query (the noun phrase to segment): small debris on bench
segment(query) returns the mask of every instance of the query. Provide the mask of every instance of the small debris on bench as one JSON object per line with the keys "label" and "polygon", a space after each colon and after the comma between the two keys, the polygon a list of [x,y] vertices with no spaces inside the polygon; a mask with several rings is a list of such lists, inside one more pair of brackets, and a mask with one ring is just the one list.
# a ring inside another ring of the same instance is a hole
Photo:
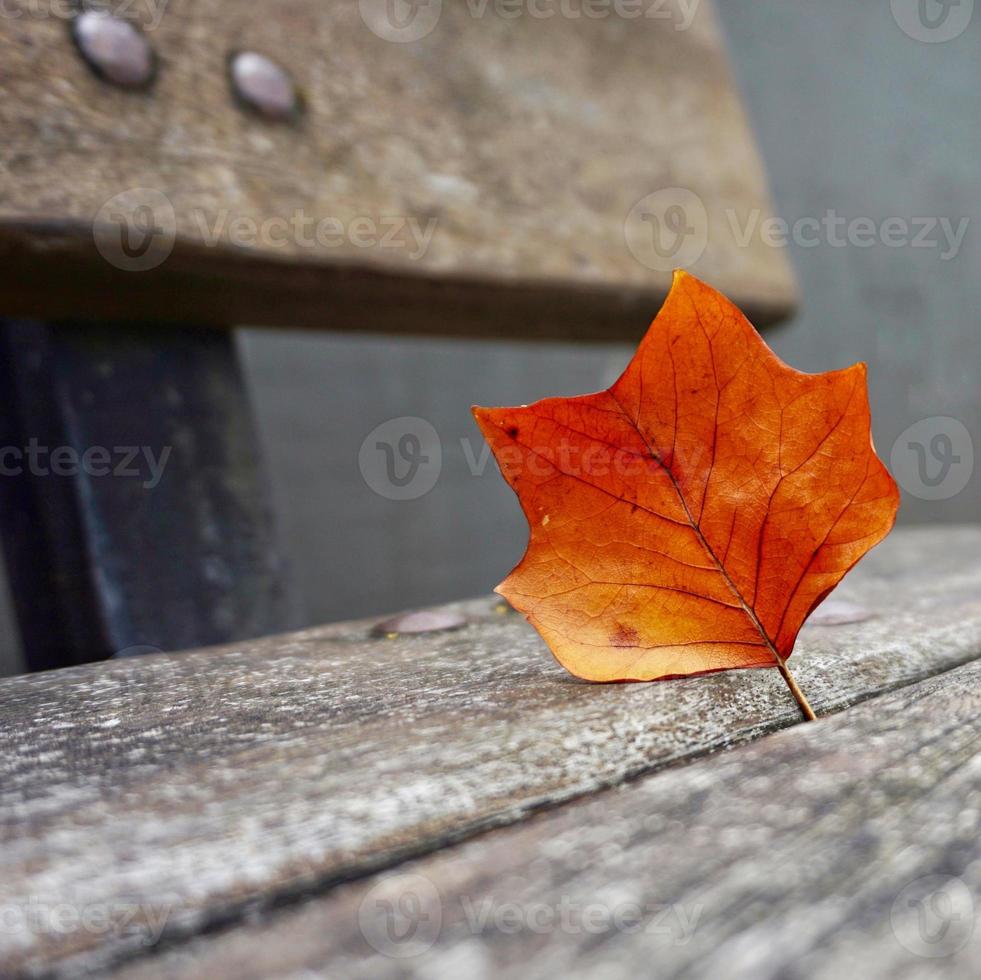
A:
{"label": "small debris on bench", "polygon": [[385,620],[377,624],[372,631],[374,635],[384,635],[390,639],[401,634],[412,634],[451,630],[460,628],[467,623],[466,617],[456,612],[443,609],[432,609],[403,613]]}

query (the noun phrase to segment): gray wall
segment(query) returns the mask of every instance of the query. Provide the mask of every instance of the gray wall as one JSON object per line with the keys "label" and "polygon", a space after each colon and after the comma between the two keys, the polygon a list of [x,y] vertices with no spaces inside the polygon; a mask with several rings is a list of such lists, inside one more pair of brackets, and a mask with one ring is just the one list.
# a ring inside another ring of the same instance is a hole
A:
{"label": "gray wall", "polygon": [[[343,338],[250,331],[241,338],[274,487],[277,511],[310,622],[358,616],[478,594],[492,588],[520,557],[525,537],[524,520],[511,491],[504,485],[493,461],[486,459],[482,476],[472,475],[463,439],[478,463],[484,446],[469,413],[472,404],[517,404],[548,396],[593,390],[610,384],[629,356],[627,347],[582,349],[565,345],[520,347],[506,343]],[[431,421],[442,444],[442,469],[434,489],[416,500],[390,500],[367,487],[358,464],[361,442],[380,422],[405,415]]]}
{"label": "gray wall", "polygon": [[[719,0],[732,57],[769,170],[778,212],[787,219],[822,216],[831,208],[848,219],[931,218],[971,219],[959,255],[943,262],[937,248],[830,246],[791,249],[802,290],[801,314],[767,338],[783,358],[803,370],[820,371],[864,359],[870,363],[876,444],[888,461],[898,436],[915,420],[951,415],[981,435],[981,360],[978,341],[981,304],[981,127],[979,123],[981,8],[959,38],[936,44],[910,39],[893,19],[888,1]],[[283,535],[309,623],[370,614],[485,592],[521,557],[526,533],[518,505],[490,462],[480,477],[472,476],[460,439],[468,438],[475,453],[482,447],[469,415],[470,404],[507,404],[598,389],[611,382],[629,356],[629,349],[396,340],[248,330],[240,341],[267,456]],[[369,490],[357,465],[361,441],[378,423],[399,416],[419,416],[434,424],[443,446],[443,468],[433,491],[414,501],[392,501]],[[901,514],[905,522],[981,520],[981,479],[948,499],[931,501],[906,492]],[[0,611],[0,673],[17,669],[15,636]],[[927,422],[927,436],[950,424]]]}

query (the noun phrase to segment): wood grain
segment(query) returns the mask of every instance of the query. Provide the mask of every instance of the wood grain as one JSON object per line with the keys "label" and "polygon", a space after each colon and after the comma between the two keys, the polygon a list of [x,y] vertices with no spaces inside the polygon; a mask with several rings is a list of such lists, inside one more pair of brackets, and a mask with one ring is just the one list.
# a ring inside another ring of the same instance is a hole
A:
{"label": "wood grain", "polygon": [[[331,975],[358,978],[631,978],[718,977],[741,980],[787,977],[972,978],[981,972],[981,666],[976,662],[869,701],[812,725],[795,727],[715,758],[653,776],[408,864],[255,924],[196,941],[114,974],[132,980]],[[410,910],[396,928],[417,923],[417,932],[386,931],[385,918],[399,908]],[[929,917],[920,924],[920,903],[926,900]],[[939,887],[945,897],[928,904]]]}
{"label": "wood grain", "polygon": [[[789,314],[796,291],[784,250],[769,247],[758,234],[743,244],[733,228],[771,214],[763,170],[728,67],[710,3],[658,3],[655,16],[582,16],[501,16],[498,3],[433,2],[440,18],[430,33],[411,44],[387,41],[369,29],[370,12],[384,10],[384,0],[281,0],[273,18],[264,6],[220,0],[137,0],[126,13],[142,25],[160,60],[159,77],[148,92],[121,91],[100,81],[76,54],[64,18],[34,16],[32,0],[9,0],[0,28],[5,99],[0,104],[0,279],[7,315],[170,320],[222,325],[243,323],[396,332],[603,340],[640,337],[667,290],[670,272],[635,259],[625,239],[625,220],[638,201],[666,188],[682,187],[701,200],[708,218],[707,248],[689,267],[730,295],[761,325]],[[237,105],[228,87],[226,61],[230,51],[252,48],[291,70],[307,109],[295,123],[271,123]],[[94,229],[120,238],[117,223],[142,203],[153,208],[160,249],[173,240],[173,251],[157,268],[136,272],[114,266],[96,250]],[[131,196],[103,210],[122,191]]]}
{"label": "wood grain", "polygon": [[[59,963],[94,969],[144,950],[141,930],[36,929],[16,915],[25,900],[99,910],[128,903],[150,917],[165,909],[164,936],[176,938],[239,919],[249,910],[304,898],[331,885],[566,800],[794,723],[800,716],[775,670],[737,671],[662,683],[595,686],[575,681],[553,662],[536,634],[518,616],[497,613],[493,600],[454,605],[470,619],[464,629],[388,639],[372,637],[373,621],[341,624],[235,646],[87,666],[0,681],[0,907],[14,910],[0,936],[0,954],[13,970],[48,969]],[[838,625],[805,627],[790,664],[819,715],[972,660],[981,652],[981,528],[897,531],[849,576],[834,596],[865,608],[869,618]]]}

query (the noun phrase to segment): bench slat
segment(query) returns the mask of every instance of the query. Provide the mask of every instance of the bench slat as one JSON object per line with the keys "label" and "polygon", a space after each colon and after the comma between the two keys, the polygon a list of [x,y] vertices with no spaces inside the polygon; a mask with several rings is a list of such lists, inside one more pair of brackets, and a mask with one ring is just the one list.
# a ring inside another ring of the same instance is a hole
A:
{"label": "bench slat", "polygon": [[[795,723],[800,717],[776,671],[738,671],[663,683],[595,686],[575,681],[553,662],[538,637],[519,616],[496,613],[493,600],[456,605],[471,620],[463,629],[387,640],[371,636],[371,621],[336,625],[234,646],[80,667],[0,682],[0,834],[0,902],[42,893],[88,906],[123,896],[173,902],[167,929],[176,936],[240,916],[247,907],[285,901],[495,825],[513,822],[545,806]],[[820,714],[969,661],[981,654],[981,528],[899,530],[869,556],[835,593],[872,611],[874,618],[843,625],[805,627],[790,665]],[[58,936],[8,930],[0,936],[0,953],[54,960],[73,951],[113,957],[127,952],[126,937],[74,933]]]}
{"label": "bench slat", "polygon": [[[609,4],[599,15],[563,16],[508,15],[495,0],[394,5],[388,0],[279,0],[273,17],[265,5],[234,0],[135,0],[124,13],[142,25],[161,62],[152,89],[135,93],[107,85],[77,56],[64,18],[37,16],[33,0],[9,0],[0,23],[4,86],[0,115],[0,280],[7,315],[315,327],[336,330],[602,340],[638,339],[666,294],[672,264],[684,264],[732,297],[761,326],[791,313],[797,293],[787,256],[755,233],[744,243],[738,231],[772,215],[764,173],[726,58],[711,4],[668,0],[620,17]],[[307,109],[296,122],[271,122],[238,106],[228,84],[228,55],[245,49],[270,57],[294,75]],[[688,211],[638,211],[630,221],[639,261],[624,238],[628,213],[648,195],[679,186],[700,199],[677,198]],[[378,35],[386,10],[434,29],[407,44]],[[659,260],[649,234],[661,235]]]}
{"label": "bench slat", "polygon": [[[665,772],[403,866],[394,874],[371,877],[253,927],[220,933],[119,972],[129,980],[196,980],[233,973],[246,979],[325,968],[338,975],[379,978],[550,977],[725,977],[729,980],[758,980],[763,977],[977,977],[981,972],[981,943],[976,936],[981,900],[981,663],[976,662],[864,703],[811,726],[800,726],[680,770]],[[391,909],[419,910],[428,920],[409,914],[386,934],[384,918]]]}

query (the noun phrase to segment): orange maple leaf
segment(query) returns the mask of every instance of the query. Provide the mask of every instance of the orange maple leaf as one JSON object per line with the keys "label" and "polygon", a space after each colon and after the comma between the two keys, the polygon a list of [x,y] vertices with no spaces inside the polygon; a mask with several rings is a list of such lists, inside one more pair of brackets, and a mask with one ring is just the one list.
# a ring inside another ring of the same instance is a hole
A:
{"label": "orange maple leaf", "polygon": [[529,522],[530,538],[524,557],[497,590],[537,628],[559,662],[574,675],[593,681],[650,680],[744,667],[779,667],[808,718],[814,715],[786,667],[801,625],[847,571],[891,530],[898,506],[899,490],[872,447],[865,365],[810,376],[780,362],[735,305],[709,286],[679,270],[666,301],[622,376],[607,391],[511,408],[473,408],[474,415]]}

